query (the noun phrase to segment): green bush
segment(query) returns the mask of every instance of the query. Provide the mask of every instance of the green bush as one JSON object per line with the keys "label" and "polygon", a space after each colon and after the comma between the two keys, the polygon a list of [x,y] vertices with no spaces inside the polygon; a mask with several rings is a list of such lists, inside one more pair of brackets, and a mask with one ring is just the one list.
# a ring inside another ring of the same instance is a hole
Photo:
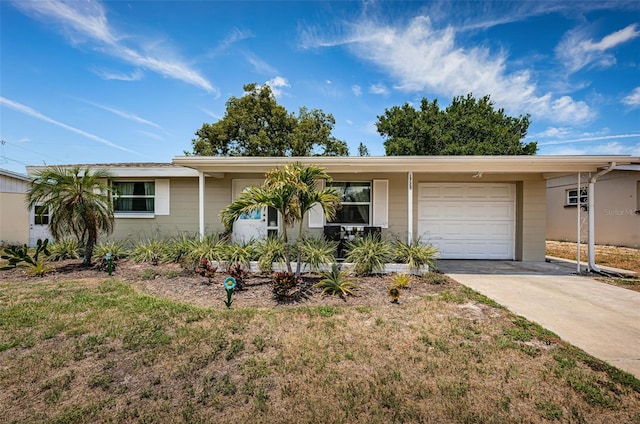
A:
{"label": "green bush", "polygon": [[257,241],[254,246],[255,255],[258,261],[258,268],[264,273],[268,273],[273,271],[273,262],[284,263],[285,259],[285,248],[283,238],[278,236],[269,236],[267,238]]}
{"label": "green bush", "polygon": [[355,272],[359,275],[366,275],[384,271],[385,264],[389,262],[393,259],[393,250],[391,244],[384,239],[379,239],[372,235],[368,235],[362,238],[358,238],[348,243],[346,249],[347,249],[346,262],[355,263]]}
{"label": "green bush", "polygon": [[167,261],[169,252],[169,244],[166,240],[162,240],[156,237],[136,243],[131,252],[129,258],[137,262],[150,262],[154,264]]}
{"label": "green bush", "polygon": [[354,279],[349,277],[348,273],[349,269],[340,270],[337,264],[333,263],[330,271],[322,273],[322,279],[312,287],[322,289],[323,294],[338,295],[343,298],[348,295],[353,295],[358,286],[355,284]]}
{"label": "green bush", "polygon": [[190,258],[190,255],[193,249],[194,243],[199,237],[198,235],[190,235],[186,233],[183,233],[178,236],[170,239],[167,254],[169,261],[184,264],[186,260],[187,262],[196,263],[199,258],[195,259]]}
{"label": "green bush", "polygon": [[408,265],[411,271],[415,271],[420,273],[425,266],[434,267],[439,251],[435,246],[428,244],[421,244],[419,240],[414,240],[409,244],[399,240],[394,243],[394,260],[399,263],[404,263]]}
{"label": "green bush", "polygon": [[80,259],[80,247],[78,243],[77,239],[68,237],[58,240],[50,245],[49,246],[49,260],[54,261],[69,259]]}
{"label": "green bush", "polygon": [[411,282],[411,275],[404,273],[397,273],[399,274],[395,274],[392,278],[392,287],[398,288],[400,289],[404,289],[408,288]]}
{"label": "green bush", "polygon": [[[46,258],[50,253],[48,250],[48,239],[42,240],[38,238],[36,247],[32,257],[29,252],[29,249],[27,245],[19,246],[10,246],[4,249],[4,251],[0,258],[4,259],[8,261],[8,265],[0,267],[0,270],[9,270],[17,267],[20,263],[24,262],[30,269],[28,272],[29,275],[43,275],[51,269],[46,264]],[[43,254],[45,258],[41,259],[39,254]]]}
{"label": "green bush", "polygon": [[219,237],[217,235],[212,234],[201,237],[196,237],[190,241],[190,251],[187,258],[194,264],[198,264],[202,258],[220,263],[223,261],[225,248],[226,248],[226,240]]}
{"label": "green bush", "polygon": [[99,243],[95,248],[93,254],[94,259],[100,259],[105,257],[107,253],[111,253],[111,255],[114,261],[127,257],[129,253],[126,243],[124,241],[114,240],[110,240],[103,242]]}
{"label": "green bush", "polygon": [[335,262],[335,255],[337,244],[337,242],[328,241],[321,237],[306,237],[299,246],[302,262],[307,264],[311,271],[318,271],[323,265],[333,263]]}
{"label": "green bush", "polygon": [[249,267],[254,255],[254,247],[252,241],[245,243],[234,242],[227,244],[224,248],[224,258],[228,263],[233,264],[239,263],[247,267]]}

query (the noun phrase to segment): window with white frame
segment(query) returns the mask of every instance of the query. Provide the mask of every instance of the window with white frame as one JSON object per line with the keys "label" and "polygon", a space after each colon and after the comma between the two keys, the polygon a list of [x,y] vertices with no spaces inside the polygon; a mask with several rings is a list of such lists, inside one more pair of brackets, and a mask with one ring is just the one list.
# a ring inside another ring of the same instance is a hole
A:
{"label": "window with white frame", "polygon": [[130,214],[153,214],[155,211],[155,182],[151,181],[116,181],[112,182],[114,211],[115,213]]}
{"label": "window with white frame", "polygon": [[371,221],[372,190],[370,181],[364,181],[362,182],[332,182],[327,186],[336,189],[341,197],[342,204],[342,208],[338,210],[334,219],[326,223],[329,225],[361,225],[366,226],[370,225]]}
{"label": "window with white frame", "polygon": [[[566,192],[567,194],[566,205],[571,206],[578,206],[578,189],[570,189]],[[586,205],[588,200],[588,193],[587,188],[580,188],[580,205]]]}

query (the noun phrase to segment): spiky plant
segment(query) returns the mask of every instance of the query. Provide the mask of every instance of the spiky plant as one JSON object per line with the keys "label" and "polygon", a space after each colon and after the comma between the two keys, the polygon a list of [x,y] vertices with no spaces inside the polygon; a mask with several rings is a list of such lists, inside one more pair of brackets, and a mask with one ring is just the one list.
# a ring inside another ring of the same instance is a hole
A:
{"label": "spiky plant", "polygon": [[391,244],[383,238],[379,239],[373,235],[369,235],[353,240],[347,244],[347,251],[346,262],[354,263],[356,275],[367,275],[378,272],[384,272],[385,264],[391,261],[393,257],[393,250]]}
{"label": "spiky plant", "polygon": [[337,242],[328,241],[321,237],[305,237],[299,247],[301,260],[308,265],[311,271],[318,271],[323,265],[333,263],[335,262],[335,255],[337,244]]}
{"label": "spiky plant", "polygon": [[69,237],[65,237],[49,245],[49,260],[54,261],[58,261],[68,259],[80,259],[80,254],[79,252],[80,248],[77,239]]}
{"label": "spiky plant", "polygon": [[338,295],[343,298],[348,295],[354,295],[358,287],[353,278],[349,277],[349,270],[346,268],[341,270],[336,263],[333,263],[330,271],[322,273],[322,279],[312,287],[322,289],[322,293],[332,295]]}
{"label": "spiky plant", "polygon": [[201,237],[196,237],[189,242],[190,247],[190,251],[187,257],[195,264],[199,263],[201,259],[205,258],[210,261],[214,261],[220,263],[223,261],[225,248],[226,248],[226,243],[225,239],[222,239],[216,235],[212,234]]}
{"label": "spiky plant", "polygon": [[394,243],[394,256],[396,261],[400,263],[404,263],[408,265],[410,270],[416,272],[421,273],[424,267],[434,267],[439,251],[434,245],[420,243],[420,240],[415,240],[410,243],[407,243],[399,240]]}
{"label": "spiky plant", "polygon": [[99,259],[104,258],[109,252],[114,261],[127,257],[129,255],[129,251],[126,242],[118,240],[107,240],[109,241],[102,242],[97,245],[94,251],[94,258]]}
{"label": "spiky plant", "polygon": [[404,273],[397,273],[399,274],[395,274],[392,278],[392,287],[395,287],[400,289],[404,289],[408,288],[411,282],[411,275]]}
{"label": "spiky plant", "polygon": [[237,263],[247,267],[249,267],[254,255],[254,249],[253,242],[251,241],[246,243],[233,242],[226,245],[224,249],[224,259],[230,264],[235,264]]}
{"label": "spiky plant", "polygon": [[283,263],[285,254],[284,241],[282,237],[278,236],[271,236],[255,242],[255,255],[258,260],[258,266],[263,273],[268,273],[273,271],[273,263],[276,262]]}
{"label": "spiky plant", "polygon": [[162,240],[156,237],[154,237],[149,239],[141,241],[135,244],[129,256],[133,261],[140,262],[150,262],[154,264],[166,261],[168,256],[169,246],[168,242],[166,240]]}

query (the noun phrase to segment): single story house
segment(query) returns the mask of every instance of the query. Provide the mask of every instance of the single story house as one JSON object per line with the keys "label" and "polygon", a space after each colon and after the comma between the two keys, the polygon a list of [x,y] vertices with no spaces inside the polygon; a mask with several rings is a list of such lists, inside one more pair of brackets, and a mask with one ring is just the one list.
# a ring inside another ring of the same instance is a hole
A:
{"label": "single story house", "polygon": [[28,242],[29,234],[29,213],[25,204],[25,196],[29,178],[25,175],[17,173],[4,169],[0,169],[0,245],[25,244]]}
{"label": "single story house", "polygon": [[[246,186],[261,184],[267,171],[292,162],[317,165],[326,169],[333,179],[332,185],[343,193],[343,206],[335,220],[327,223],[321,213],[313,211],[304,219],[305,232],[319,235],[338,225],[344,234],[373,229],[385,236],[393,236],[406,240],[418,239],[439,247],[443,259],[499,259],[525,261],[545,261],[545,251],[547,179],[579,173],[596,173],[615,164],[631,164],[640,160],[626,156],[451,156],[391,157],[225,157],[179,156],[170,163],[94,164],[91,168],[108,168],[114,175],[112,183],[120,195],[114,199],[116,219],[114,239],[148,238],[157,233],[168,236],[184,232],[206,234],[223,232],[219,214]],[[240,240],[263,237],[281,231],[282,222],[274,211],[266,210],[238,220],[233,228],[233,237]],[[43,167],[27,167],[30,176]]]}
{"label": "single story house", "polygon": [[588,190],[589,174],[574,174],[547,180],[547,239],[551,240],[576,242],[580,233],[581,242],[588,238],[588,215],[593,212],[596,228],[595,243],[640,248],[640,163],[627,165],[619,165],[612,171],[599,177],[594,189],[597,203],[592,211],[588,206]]}

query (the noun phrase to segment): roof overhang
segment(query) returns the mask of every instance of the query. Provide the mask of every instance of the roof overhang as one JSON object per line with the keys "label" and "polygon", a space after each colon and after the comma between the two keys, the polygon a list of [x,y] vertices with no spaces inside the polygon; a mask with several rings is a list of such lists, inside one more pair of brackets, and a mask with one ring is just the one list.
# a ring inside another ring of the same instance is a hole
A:
{"label": "roof overhang", "polygon": [[[75,165],[59,165],[64,168],[72,168],[79,165],[81,169],[89,167],[91,170],[104,169],[109,171],[115,178],[146,178],[150,179],[157,178],[182,177],[196,177],[199,175],[198,170],[169,163],[114,163],[112,164],[97,164]],[[51,166],[26,166],[28,175],[33,175],[38,172],[45,169],[51,168]]]}
{"label": "roof overhang", "polygon": [[229,157],[207,156],[182,156],[174,157],[172,163],[206,173],[263,173],[288,163],[297,162],[324,167],[329,173],[369,173],[373,172],[396,173],[414,172],[419,173],[490,173],[494,174],[533,173],[555,176],[579,172],[595,172],[614,163],[624,165],[640,162],[640,158],[618,155],[606,155],[602,156],[395,156],[373,157],[329,157],[325,156],[307,157]]}

